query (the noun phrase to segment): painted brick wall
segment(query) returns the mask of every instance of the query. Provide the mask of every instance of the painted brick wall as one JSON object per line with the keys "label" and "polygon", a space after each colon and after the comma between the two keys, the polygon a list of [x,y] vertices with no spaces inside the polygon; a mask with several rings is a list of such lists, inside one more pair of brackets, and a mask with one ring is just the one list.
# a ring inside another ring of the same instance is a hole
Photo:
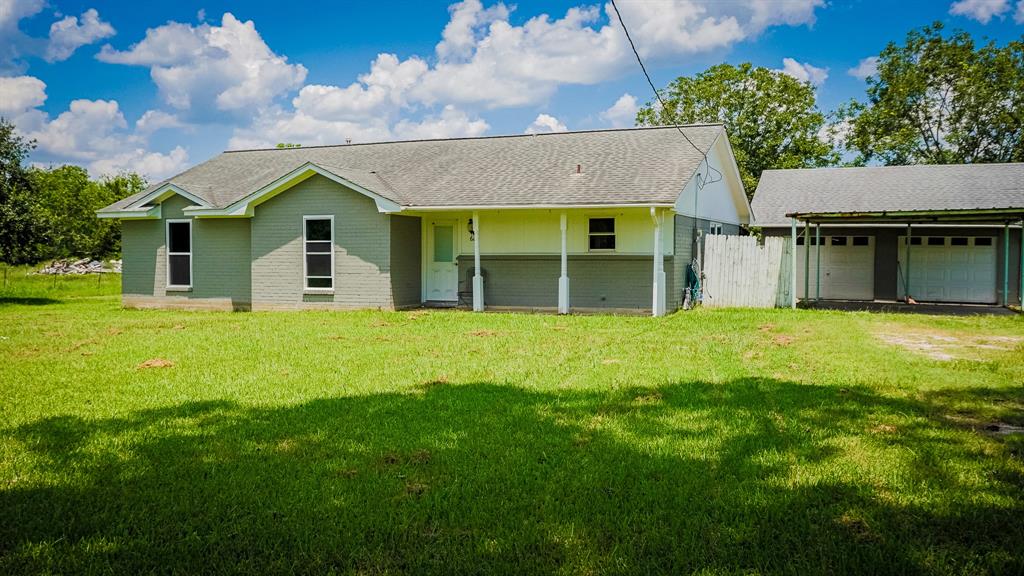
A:
{"label": "painted brick wall", "polygon": [[190,298],[229,298],[233,308],[240,309],[248,308],[251,301],[251,276],[249,259],[251,252],[250,219],[193,219],[193,289]]}
{"label": "painted brick wall", "polygon": [[[166,220],[187,218],[183,211],[191,202],[179,196],[172,196],[163,202],[160,220],[129,220],[122,222],[123,265],[122,288],[126,304],[138,301],[152,306],[173,298],[176,305],[185,306],[191,300],[199,307],[247,308],[250,300],[250,229],[248,219],[230,220],[193,220],[192,239],[192,291],[166,291]],[[132,299],[140,295],[143,299]]]}
{"label": "painted brick wall", "polygon": [[[256,207],[251,223],[252,293],[253,308],[291,308],[314,307],[347,308],[393,307],[390,280],[390,224],[388,216],[378,212],[373,201],[326,178],[316,175]],[[333,295],[304,294],[302,233],[303,215],[333,215],[335,220],[335,287]]]}
{"label": "painted brick wall", "polygon": [[[614,255],[584,256],[569,256],[568,263],[570,308],[611,308],[649,310],[651,306],[653,279],[653,264],[650,256],[618,256]],[[509,256],[481,256],[481,265],[485,278],[485,305],[490,306],[557,308],[558,278],[560,274],[560,258],[556,256]],[[459,256],[459,292],[471,292],[470,272],[473,267],[473,257]],[[667,278],[667,295],[673,290],[674,262],[672,257],[666,257],[664,266]]]}
{"label": "painted brick wall", "polygon": [[158,274],[157,269],[158,254],[163,254],[164,238],[164,220],[124,220],[121,225],[122,233],[122,294],[149,296],[162,295],[165,281],[163,261]]}
{"label": "painted brick wall", "polygon": [[391,268],[392,300],[396,307],[418,306],[421,302],[422,233],[421,228],[421,219],[417,217],[390,215],[391,245]]}

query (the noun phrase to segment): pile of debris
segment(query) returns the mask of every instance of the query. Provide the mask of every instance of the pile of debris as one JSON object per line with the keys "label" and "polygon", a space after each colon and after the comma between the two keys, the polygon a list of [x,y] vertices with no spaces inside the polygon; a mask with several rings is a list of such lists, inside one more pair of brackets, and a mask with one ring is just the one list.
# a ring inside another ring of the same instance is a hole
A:
{"label": "pile of debris", "polygon": [[96,273],[120,273],[122,270],[122,260],[114,260],[107,263],[87,258],[73,261],[69,260],[55,260],[49,265],[36,272],[37,274],[56,275],[78,275]]}

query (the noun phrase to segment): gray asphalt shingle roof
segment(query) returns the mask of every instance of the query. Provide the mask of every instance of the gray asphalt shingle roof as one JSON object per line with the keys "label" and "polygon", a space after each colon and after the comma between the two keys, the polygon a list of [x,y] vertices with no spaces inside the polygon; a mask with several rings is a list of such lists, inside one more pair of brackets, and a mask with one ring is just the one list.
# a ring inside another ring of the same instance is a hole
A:
{"label": "gray asphalt shingle roof", "polygon": [[751,207],[758,227],[790,226],[786,213],[861,212],[1024,208],[1024,163],[1002,164],[932,165],[771,170],[762,173]]}
{"label": "gray asphalt shingle roof", "polygon": [[[673,203],[704,157],[672,127],[660,127],[458,139],[410,141],[226,152],[149,188],[147,192],[169,182],[208,202],[214,209],[228,206],[310,161],[315,164],[401,205],[422,207],[575,204]],[[687,136],[702,150],[708,150],[724,129],[718,124],[683,126]],[[114,210],[123,208],[146,193],[127,198],[109,207]]]}

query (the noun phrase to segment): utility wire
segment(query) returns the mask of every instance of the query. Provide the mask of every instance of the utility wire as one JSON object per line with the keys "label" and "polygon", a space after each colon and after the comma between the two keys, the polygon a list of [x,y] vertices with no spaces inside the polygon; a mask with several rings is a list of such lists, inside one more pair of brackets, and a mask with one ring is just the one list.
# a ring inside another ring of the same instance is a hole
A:
{"label": "utility wire", "polygon": [[[654,94],[661,105],[662,110],[667,110],[667,105],[652,80],[630,35],[617,6],[615,0],[610,0],[619,22],[631,47],[636,59]],[[714,171],[718,176],[709,180],[702,180],[699,171],[697,175],[698,190],[702,189],[706,184],[716,182],[722,179],[722,173],[711,166],[708,160],[707,153],[696,145],[685,133],[679,125],[673,119],[672,124],[690,145],[702,155],[704,164],[706,165],[709,171]]]}

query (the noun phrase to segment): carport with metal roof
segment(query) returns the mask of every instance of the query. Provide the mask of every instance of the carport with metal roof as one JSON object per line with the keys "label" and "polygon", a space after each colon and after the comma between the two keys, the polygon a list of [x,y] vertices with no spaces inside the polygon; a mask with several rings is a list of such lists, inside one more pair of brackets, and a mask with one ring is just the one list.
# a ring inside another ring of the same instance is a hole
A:
{"label": "carport with metal roof", "polygon": [[[1008,208],[974,209],[917,210],[830,212],[791,212],[786,214],[791,224],[791,282],[790,291],[792,308],[797,308],[798,269],[797,252],[798,231],[802,222],[805,251],[804,256],[803,277],[805,301],[820,302],[821,272],[821,225],[888,225],[901,224],[906,226],[905,269],[902,274],[903,290],[908,303],[913,303],[910,269],[912,263],[913,225],[949,225],[953,226],[976,225],[986,226],[999,225],[1003,227],[1000,236],[1002,244],[1002,281],[1000,305],[1005,307],[1015,304],[1024,306],[1024,231],[1020,235],[1020,261],[1016,302],[1010,301],[1009,294],[1010,283],[1011,227],[1018,227],[1024,230],[1024,206]],[[815,247],[815,257],[819,264],[815,266],[814,295],[811,299],[811,245]],[[812,227],[815,240],[810,242]]]}

